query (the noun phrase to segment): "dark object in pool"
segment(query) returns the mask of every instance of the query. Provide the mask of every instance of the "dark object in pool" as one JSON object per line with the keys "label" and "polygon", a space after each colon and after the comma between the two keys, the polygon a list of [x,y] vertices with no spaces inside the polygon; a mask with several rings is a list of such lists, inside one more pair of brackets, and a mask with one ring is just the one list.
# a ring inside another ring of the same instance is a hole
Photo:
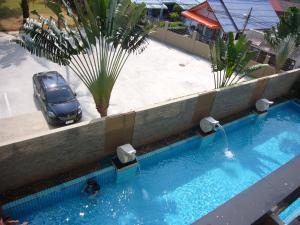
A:
{"label": "dark object in pool", "polygon": [[91,179],[89,179],[86,184],[83,190],[86,193],[91,196],[95,196],[99,191],[100,190],[100,186],[95,180]]}
{"label": "dark object in pool", "polygon": [[28,223],[29,222],[24,222],[21,224],[19,220],[15,220],[13,219],[9,216],[5,216],[2,210],[1,205],[0,208],[0,225],[16,225],[18,224],[23,225],[27,225]]}

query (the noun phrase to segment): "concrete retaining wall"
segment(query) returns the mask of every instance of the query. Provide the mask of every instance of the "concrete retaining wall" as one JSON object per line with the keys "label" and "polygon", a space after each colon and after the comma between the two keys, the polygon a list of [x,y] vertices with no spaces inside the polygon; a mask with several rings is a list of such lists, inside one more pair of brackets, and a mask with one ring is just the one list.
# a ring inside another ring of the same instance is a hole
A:
{"label": "concrete retaining wall", "polygon": [[263,96],[267,98],[272,99],[285,95],[296,80],[296,79],[300,79],[294,74],[297,73],[299,74],[299,70],[300,69],[296,70],[285,72],[279,75],[276,74],[269,77],[269,82],[268,82],[264,91]]}
{"label": "concrete retaining wall", "polygon": [[133,137],[133,142],[132,142],[134,146],[139,146],[156,141],[177,133],[177,134],[190,128],[195,124],[192,123],[193,113],[194,113],[197,101],[197,96],[191,96],[181,99],[179,99],[169,103],[156,106],[155,107],[142,110],[136,112],[135,124],[134,128]]}
{"label": "concrete retaining wall", "polygon": [[[209,45],[205,43],[196,40],[196,32],[194,33],[192,37],[185,36],[175,33],[171,31],[167,30],[167,28],[161,28],[151,34],[151,38],[152,37],[157,40],[170,45],[187,52],[201,57],[206,59],[210,59],[210,52]],[[267,66],[262,68],[251,73],[250,76],[254,78],[259,78],[271,75],[275,73],[275,68],[269,65]],[[251,65],[260,64],[254,61],[252,61],[248,64]]]}
{"label": "concrete retaining wall", "polygon": [[201,118],[211,115],[219,119],[232,115],[252,107],[256,100],[262,97],[273,99],[287,94],[293,84],[300,76],[300,69],[247,82],[229,87],[208,92],[200,93],[176,99],[162,104],[158,104],[151,107],[124,114],[117,115],[56,129],[56,130],[44,132],[38,135],[21,140],[16,140],[0,144],[0,193],[5,191],[23,186],[37,181],[49,177],[69,171],[73,168],[99,160],[104,157],[114,154],[116,147],[121,144],[130,143],[137,147],[154,142],[189,129],[198,124]]}
{"label": "concrete retaining wall", "polygon": [[[275,74],[275,68],[269,65],[266,66],[255,71],[249,74],[249,76],[253,77],[254,78],[259,78],[267,76],[274,74]],[[255,61],[252,61],[248,64],[250,65],[254,65],[259,64],[259,63]]]}
{"label": "concrete retaining wall", "polygon": [[257,83],[256,81],[250,81],[252,82],[247,82],[232,86],[224,88],[217,92],[213,106],[211,111],[211,115],[215,118],[217,119],[221,119],[237,113],[242,111],[250,107],[250,105],[249,104],[253,94],[256,87]]}
{"label": "concrete retaining wall", "polygon": [[0,146],[0,192],[3,191],[25,185],[56,174],[60,174],[86,163],[92,162],[106,155],[107,152],[104,148],[104,140],[105,120],[97,120],[90,123],[77,124],[71,127],[60,128],[55,131],[50,131],[38,136],[32,137],[28,139],[16,141],[9,144],[4,144]]}
{"label": "concrete retaining wall", "polygon": [[209,46],[206,44],[202,42],[196,40],[196,32],[192,37],[192,38],[175,33],[166,29],[158,29],[157,31],[152,33],[151,36],[152,37],[160,41],[173,46],[177,48],[185,51],[198,56],[208,59],[210,58],[210,53]]}

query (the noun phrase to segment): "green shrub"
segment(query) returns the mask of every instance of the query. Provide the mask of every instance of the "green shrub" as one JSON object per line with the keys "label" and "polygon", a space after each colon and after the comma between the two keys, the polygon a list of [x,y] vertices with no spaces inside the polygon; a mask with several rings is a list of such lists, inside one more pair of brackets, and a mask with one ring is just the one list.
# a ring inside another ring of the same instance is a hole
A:
{"label": "green shrub", "polygon": [[172,12],[178,12],[176,13],[180,14],[182,10],[180,6],[177,4],[175,4],[172,9]]}
{"label": "green shrub", "polygon": [[175,21],[179,19],[179,14],[176,12],[173,12],[169,13],[169,16],[172,21]]}
{"label": "green shrub", "polygon": [[165,21],[159,21],[159,27],[164,27],[165,25]]}
{"label": "green shrub", "polygon": [[169,23],[169,27],[184,27],[184,25],[181,21],[177,21],[175,22],[171,22]]}
{"label": "green shrub", "polygon": [[[184,26],[183,22],[179,21],[174,21],[176,22],[168,22],[168,27],[174,28],[175,27],[184,27]],[[159,27],[164,27],[166,22],[167,21],[159,21]]]}

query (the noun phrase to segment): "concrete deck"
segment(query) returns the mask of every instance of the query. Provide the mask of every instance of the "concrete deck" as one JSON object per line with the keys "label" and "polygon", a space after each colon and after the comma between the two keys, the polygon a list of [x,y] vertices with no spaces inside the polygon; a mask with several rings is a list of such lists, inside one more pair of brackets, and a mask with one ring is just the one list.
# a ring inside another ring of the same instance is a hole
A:
{"label": "concrete deck", "polygon": [[[212,89],[213,87],[213,76],[211,73],[210,63],[206,60],[186,53],[153,40],[149,40],[149,44],[145,51],[139,55],[132,55],[125,65],[113,90],[110,105],[108,112],[109,115],[127,112],[165,101],[194,93]],[[83,109],[83,116],[82,121],[89,121],[99,117],[92,97],[88,90],[72,71],[65,67],[61,67],[42,58],[35,57],[10,40],[14,39],[17,33],[8,34],[0,32],[0,130],[1,140],[8,140],[25,136],[29,133],[33,134],[43,131],[49,130],[49,128],[38,114],[40,107],[33,95],[32,80],[32,74],[43,71],[56,70],[62,74],[69,83],[72,89],[77,93],[77,97],[81,104]],[[27,122],[31,120],[34,126],[30,126]],[[16,116],[16,119],[5,120]],[[19,130],[15,134],[14,130]]]}
{"label": "concrete deck", "polygon": [[[211,89],[213,88],[213,76],[211,73],[210,63],[206,60],[186,53],[160,43],[156,41],[150,40],[147,49],[141,54],[131,56],[125,65],[113,90],[109,110],[109,115],[129,111],[182,96]],[[39,111],[39,105],[35,102],[33,97],[32,78],[33,74],[38,72],[50,70],[57,70],[63,75],[77,94],[79,100],[83,107],[83,120],[89,120],[99,117],[94,104],[92,97],[87,89],[79,79],[68,69],[50,62],[43,58],[38,58],[31,55],[19,46],[9,41],[15,36],[0,32],[0,118],[4,118]]]}
{"label": "concrete deck", "polygon": [[0,143],[9,141],[20,138],[26,138],[26,136],[32,136],[33,134],[37,134],[41,132],[47,130],[52,129],[54,128],[49,125],[48,125],[46,121],[42,112],[38,111],[36,112],[20,115],[13,117],[4,118],[0,120]]}

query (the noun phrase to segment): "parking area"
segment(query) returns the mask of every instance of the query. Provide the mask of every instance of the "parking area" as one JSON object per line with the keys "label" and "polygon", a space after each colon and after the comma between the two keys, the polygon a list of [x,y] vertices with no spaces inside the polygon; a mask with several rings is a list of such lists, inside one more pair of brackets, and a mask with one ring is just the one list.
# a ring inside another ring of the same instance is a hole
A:
{"label": "parking area", "polygon": [[[108,114],[115,114],[132,110],[167,100],[213,88],[213,77],[211,73],[210,63],[206,60],[186,53],[153,40],[149,40],[149,44],[146,50],[140,55],[132,55],[125,66],[114,88],[109,109]],[[33,56],[14,43],[9,41],[14,38],[13,34],[0,33],[0,118],[6,118],[34,112],[40,110],[39,106],[35,100],[33,95],[32,80],[32,75],[37,72],[55,70],[61,73],[70,84],[71,88],[76,92],[83,109],[83,120],[89,120],[99,117],[94,105],[93,100],[88,90],[82,83],[68,68],[59,66],[44,59]]]}

